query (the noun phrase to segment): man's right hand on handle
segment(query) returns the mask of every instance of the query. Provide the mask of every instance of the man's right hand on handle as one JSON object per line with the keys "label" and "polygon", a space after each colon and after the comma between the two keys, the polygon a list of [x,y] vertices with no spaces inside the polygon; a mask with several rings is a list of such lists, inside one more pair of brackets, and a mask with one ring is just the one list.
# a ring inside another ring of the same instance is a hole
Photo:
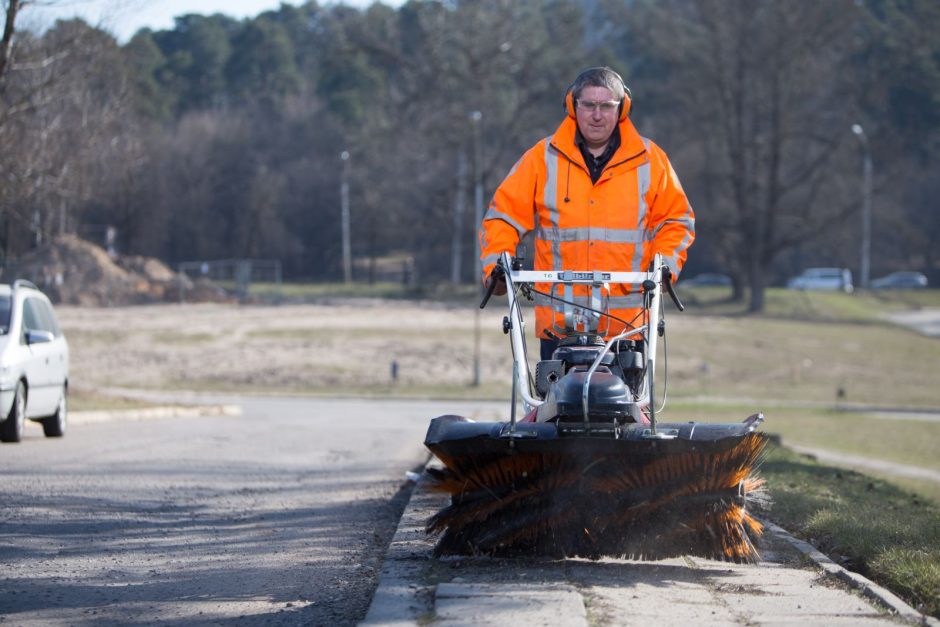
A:
{"label": "man's right hand on handle", "polygon": [[485,308],[492,294],[503,295],[507,294],[507,287],[505,275],[500,266],[496,266],[493,271],[486,279],[484,284],[485,288],[485,293],[482,301],[480,305],[481,309]]}
{"label": "man's right hand on handle", "polygon": [[498,296],[506,295],[507,291],[506,278],[501,274],[498,276],[491,275],[486,278],[485,287],[488,292],[494,280],[496,283],[492,293]]}

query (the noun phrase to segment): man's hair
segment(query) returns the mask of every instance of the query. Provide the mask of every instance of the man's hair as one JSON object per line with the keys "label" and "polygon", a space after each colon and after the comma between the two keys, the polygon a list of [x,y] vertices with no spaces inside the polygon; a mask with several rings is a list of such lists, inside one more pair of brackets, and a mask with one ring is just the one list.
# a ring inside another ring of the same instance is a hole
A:
{"label": "man's hair", "polygon": [[625,93],[625,85],[620,75],[608,67],[595,67],[586,70],[579,74],[571,86],[570,91],[576,100],[580,97],[582,90],[586,87],[603,87],[608,89],[613,93],[616,100],[623,100]]}

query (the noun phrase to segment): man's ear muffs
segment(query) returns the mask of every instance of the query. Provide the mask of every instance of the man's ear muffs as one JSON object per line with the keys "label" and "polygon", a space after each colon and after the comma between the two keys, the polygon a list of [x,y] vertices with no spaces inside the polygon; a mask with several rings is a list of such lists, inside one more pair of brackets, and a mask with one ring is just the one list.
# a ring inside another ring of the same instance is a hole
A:
{"label": "man's ear muffs", "polygon": [[[621,102],[619,114],[619,121],[625,120],[630,114],[633,108],[632,101],[632,95],[630,91],[619,74],[608,68],[602,68],[609,70],[619,79],[624,91],[624,97]],[[600,68],[588,68],[579,74],[566,91],[564,106],[567,115],[576,119],[575,99],[572,89],[586,73]]]}

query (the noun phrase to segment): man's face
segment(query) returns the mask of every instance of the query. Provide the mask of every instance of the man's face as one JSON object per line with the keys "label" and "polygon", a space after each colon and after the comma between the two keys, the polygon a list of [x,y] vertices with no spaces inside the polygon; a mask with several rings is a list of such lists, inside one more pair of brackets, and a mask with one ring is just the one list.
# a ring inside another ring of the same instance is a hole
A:
{"label": "man's face", "polygon": [[611,108],[608,103],[617,102],[613,93],[605,87],[589,86],[582,89],[580,96],[576,103],[576,116],[578,127],[589,148],[601,148],[606,144],[618,122],[618,110],[616,106]]}

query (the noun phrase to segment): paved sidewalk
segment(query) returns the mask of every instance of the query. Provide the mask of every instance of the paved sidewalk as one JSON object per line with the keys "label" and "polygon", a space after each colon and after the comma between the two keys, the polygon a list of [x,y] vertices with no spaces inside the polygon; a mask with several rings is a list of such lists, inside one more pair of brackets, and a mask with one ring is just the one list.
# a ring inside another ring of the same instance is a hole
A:
{"label": "paved sidewalk", "polygon": [[892,475],[929,481],[940,482],[940,472],[930,469],[860,456],[829,450],[786,443],[787,448],[799,453],[811,456],[823,462],[834,463],[843,466],[881,471]]}
{"label": "paved sidewalk", "polygon": [[432,624],[441,626],[522,624],[527,625],[683,625],[694,624],[723,625],[757,624],[780,625],[884,625],[915,624],[940,625],[940,621],[925,619],[890,592],[828,560],[809,545],[795,539],[778,527],[770,525],[759,545],[764,559],[760,565],[740,565],[689,557],[651,562],[625,560],[453,558],[432,559],[433,540],[424,533],[425,520],[446,503],[447,497],[430,493],[420,478],[385,559],[379,585],[363,625],[407,625]]}
{"label": "paved sidewalk", "polygon": [[922,334],[932,337],[940,337],[940,309],[934,308],[926,308],[918,310],[893,313],[886,314],[885,317],[894,323],[909,327]]}

